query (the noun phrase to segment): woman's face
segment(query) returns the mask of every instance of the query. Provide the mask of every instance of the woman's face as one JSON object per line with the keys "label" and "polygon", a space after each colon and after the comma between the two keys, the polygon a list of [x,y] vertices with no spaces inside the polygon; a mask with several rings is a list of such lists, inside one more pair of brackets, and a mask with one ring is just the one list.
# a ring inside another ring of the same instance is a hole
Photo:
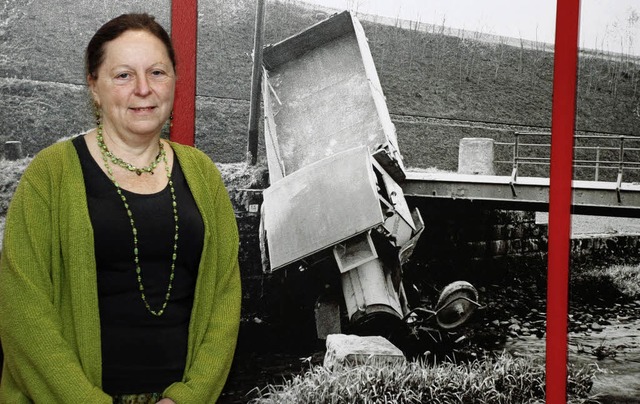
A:
{"label": "woman's face", "polygon": [[175,90],[175,73],[165,46],[157,37],[145,31],[138,30],[125,32],[117,38],[105,44],[104,60],[97,72],[97,78],[88,77],[88,82],[94,99],[101,110],[105,131],[126,136],[137,135],[158,135],[172,110]]}

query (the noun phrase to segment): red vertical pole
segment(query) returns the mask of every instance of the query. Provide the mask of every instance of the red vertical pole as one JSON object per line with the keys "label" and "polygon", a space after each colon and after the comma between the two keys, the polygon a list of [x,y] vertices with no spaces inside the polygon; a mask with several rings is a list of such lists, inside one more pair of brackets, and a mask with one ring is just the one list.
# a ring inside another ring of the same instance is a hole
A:
{"label": "red vertical pole", "polygon": [[170,132],[171,140],[184,144],[195,145],[195,111],[197,48],[197,25],[198,21],[197,0],[172,0],[171,17],[171,35],[176,54],[177,66],[177,79],[173,113],[173,125]]}
{"label": "red vertical pole", "polygon": [[577,77],[578,41],[580,0],[557,0],[552,113],[551,165],[550,172],[548,266],[547,303],[546,370],[546,403],[551,404],[566,403],[567,367],[567,335],[570,234],[570,226],[573,162]]}

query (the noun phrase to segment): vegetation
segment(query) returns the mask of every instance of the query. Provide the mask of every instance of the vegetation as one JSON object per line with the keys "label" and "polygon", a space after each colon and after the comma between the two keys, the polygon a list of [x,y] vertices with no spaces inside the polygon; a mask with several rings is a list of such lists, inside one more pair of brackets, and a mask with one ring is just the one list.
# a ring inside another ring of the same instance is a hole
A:
{"label": "vegetation", "polygon": [[26,158],[16,161],[12,161],[4,159],[0,159],[0,216],[5,216],[11,199],[16,188],[19,180],[26,167],[32,159],[30,158]]}
{"label": "vegetation", "polygon": [[[296,376],[280,385],[270,385],[259,393],[260,397],[253,399],[252,404],[297,404],[386,403],[411,404],[416,403],[478,403],[514,404],[543,403],[545,396],[545,368],[543,362],[502,354],[492,359],[459,364],[445,363],[435,365],[419,362],[408,362],[404,364],[348,367],[331,371],[321,366],[312,367],[303,374]],[[581,403],[594,402],[589,395],[596,369],[592,367],[575,368],[570,365],[568,375],[568,395],[570,403]]]}
{"label": "vegetation", "polygon": [[613,283],[621,292],[625,296],[632,299],[636,299],[640,298],[640,266],[616,265],[604,269],[604,276],[609,277]]}
{"label": "vegetation", "polygon": [[[457,144],[463,136],[488,137],[509,141],[513,130],[549,130],[551,119],[553,53],[548,45],[513,46],[506,42],[488,43],[479,41],[477,36],[449,36],[444,26],[434,26],[428,30],[406,29],[374,22],[362,21],[397,133],[406,166],[452,170],[457,169]],[[7,0],[9,13],[0,15],[4,29],[0,46],[0,127],[0,144],[9,139],[22,139],[26,153],[33,154],[59,136],[80,132],[93,124],[83,87],[82,52],[90,35],[106,17],[133,10],[149,10],[165,25],[169,25],[169,11],[163,7],[149,8],[148,2],[97,2],[93,0],[46,0],[42,2]],[[196,145],[216,160],[224,163],[244,161],[249,104],[255,4],[252,0],[233,1],[208,0],[199,2]],[[639,68],[636,60],[626,55],[612,55],[596,50],[581,56],[578,77],[577,130],[585,132],[607,132],[638,135],[640,118]],[[265,43],[275,43],[327,17],[327,13],[301,6],[294,0],[270,0],[266,6]],[[74,23],[68,22],[70,9],[78,11]]]}
{"label": "vegetation", "polygon": [[2,237],[4,230],[6,214],[12,197],[14,193],[20,178],[26,167],[31,160],[31,157],[16,161],[11,161],[4,159],[0,159],[0,250],[2,246]]}
{"label": "vegetation", "polygon": [[632,265],[616,264],[604,266],[586,265],[575,266],[572,268],[571,283],[571,288],[572,296],[578,301],[594,303],[601,302],[608,302],[610,305],[617,301],[631,301],[640,299],[640,265]]}

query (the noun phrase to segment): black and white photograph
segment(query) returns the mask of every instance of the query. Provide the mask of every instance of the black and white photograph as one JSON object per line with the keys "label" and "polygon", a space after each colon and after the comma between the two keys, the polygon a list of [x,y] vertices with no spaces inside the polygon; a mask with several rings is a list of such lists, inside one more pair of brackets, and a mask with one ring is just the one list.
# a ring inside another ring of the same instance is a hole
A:
{"label": "black and white photograph", "polygon": [[640,403],[640,4],[633,0],[185,0],[0,0],[0,403],[232,404],[471,403]]}

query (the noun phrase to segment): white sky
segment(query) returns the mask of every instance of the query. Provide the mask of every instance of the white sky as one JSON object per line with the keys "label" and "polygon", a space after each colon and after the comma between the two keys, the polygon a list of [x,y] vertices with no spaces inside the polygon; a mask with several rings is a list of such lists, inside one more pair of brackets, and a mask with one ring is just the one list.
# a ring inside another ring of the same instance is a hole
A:
{"label": "white sky", "polygon": [[[556,0],[302,0],[308,3],[314,3],[341,9],[351,9],[359,12],[412,20],[433,24],[443,24],[449,27],[550,43],[554,43]],[[640,0],[582,0],[581,7],[580,46],[586,48],[640,55]]]}

